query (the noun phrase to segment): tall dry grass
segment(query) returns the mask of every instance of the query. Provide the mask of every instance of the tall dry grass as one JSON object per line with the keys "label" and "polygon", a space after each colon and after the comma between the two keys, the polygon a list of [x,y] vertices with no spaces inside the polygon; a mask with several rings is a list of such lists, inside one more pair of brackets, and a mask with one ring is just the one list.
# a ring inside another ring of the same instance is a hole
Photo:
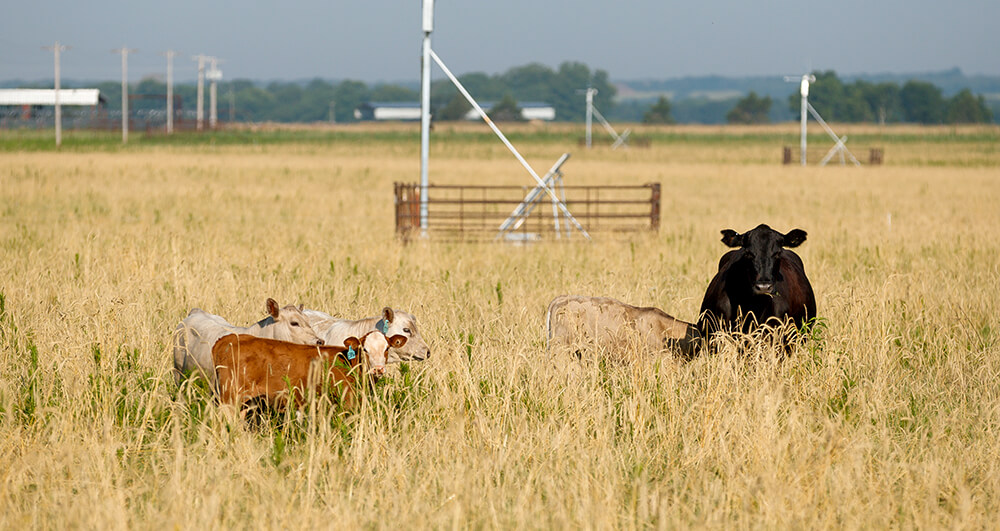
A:
{"label": "tall dry grass", "polygon": [[[662,230],[627,241],[511,246],[396,242],[393,237],[391,182],[417,176],[416,146],[381,143],[218,148],[136,148],[117,153],[5,153],[0,168],[0,527],[65,528],[263,527],[754,528],[992,527],[1000,510],[1000,319],[996,299],[1000,276],[1000,185],[993,162],[969,165],[957,154],[951,166],[891,165],[879,168],[783,168],[769,150],[712,143],[658,146],[645,150],[576,152],[565,168],[567,183],[664,183]],[[374,389],[359,414],[342,419],[320,402],[298,417],[278,415],[255,428],[216,404],[197,384],[176,388],[170,376],[170,330],[194,306],[244,324],[260,318],[268,296],[348,316],[374,315],[386,304],[415,313],[434,353],[430,360],[402,367]],[[766,347],[741,355],[730,349],[686,363],[659,357],[624,366],[546,357],[542,327],[546,303],[558,293],[607,295],[693,320],[723,249],[719,229],[746,230],[763,221],[780,230],[803,227],[810,238],[799,251],[814,286],[823,323],[813,340],[780,363]],[[527,176],[500,146],[435,144],[431,169],[433,182],[525,182]],[[522,146],[535,167],[546,167],[571,145]]]}

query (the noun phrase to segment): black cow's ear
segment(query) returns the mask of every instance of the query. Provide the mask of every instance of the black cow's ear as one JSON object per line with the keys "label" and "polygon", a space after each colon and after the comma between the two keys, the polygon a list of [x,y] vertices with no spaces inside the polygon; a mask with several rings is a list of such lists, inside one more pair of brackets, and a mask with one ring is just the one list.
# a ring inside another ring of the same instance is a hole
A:
{"label": "black cow's ear", "polygon": [[742,247],[743,243],[743,237],[735,231],[731,229],[726,229],[721,231],[722,237],[721,241],[726,245],[733,248]]}
{"label": "black cow's ear", "polygon": [[803,243],[806,239],[807,233],[800,229],[794,229],[785,235],[782,241],[782,246],[791,248],[796,247]]}

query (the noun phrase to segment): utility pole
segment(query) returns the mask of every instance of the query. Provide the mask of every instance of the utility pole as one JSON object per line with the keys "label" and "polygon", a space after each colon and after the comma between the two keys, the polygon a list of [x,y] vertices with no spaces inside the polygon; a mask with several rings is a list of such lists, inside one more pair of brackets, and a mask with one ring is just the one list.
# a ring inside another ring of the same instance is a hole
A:
{"label": "utility pole", "polygon": [[204,121],[204,81],[205,73],[204,69],[207,56],[200,54],[192,58],[198,61],[197,100],[196,116],[197,130],[199,131],[203,131]]}
{"label": "utility pole", "polygon": [[173,96],[173,59],[177,52],[168,49],[164,54],[167,58],[167,114],[166,129],[168,135],[173,133],[173,121],[174,117]]}
{"label": "utility pole", "polygon": [[57,147],[61,146],[61,116],[60,93],[61,89],[60,66],[60,52],[64,50],[68,50],[69,46],[61,45],[57,40],[52,47],[43,47],[43,49],[54,51],[54,87],[55,97],[54,101],[55,115],[55,139]]}
{"label": "utility pole", "polygon": [[123,144],[127,144],[128,140],[129,111],[128,98],[127,65],[127,59],[129,52],[133,52],[138,51],[124,47],[112,51],[112,53],[120,53],[122,57],[122,138]]}
{"label": "utility pole", "polygon": [[217,82],[222,76],[222,72],[217,67],[218,59],[215,57],[210,57],[210,69],[208,73],[208,78],[210,82],[210,88],[209,92],[210,106],[209,123],[210,129],[215,130],[217,126]]}

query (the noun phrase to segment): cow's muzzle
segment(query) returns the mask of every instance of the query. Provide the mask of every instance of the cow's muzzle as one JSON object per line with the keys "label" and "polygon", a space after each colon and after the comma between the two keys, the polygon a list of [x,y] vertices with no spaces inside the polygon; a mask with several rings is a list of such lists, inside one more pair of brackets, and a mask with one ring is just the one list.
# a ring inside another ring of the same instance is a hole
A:
{"label": "cow's muzzle", "polygon": [[756,295],[762,295],[773,296],[774,284],[773,282],[758,282],[753,285],[753,290]]}

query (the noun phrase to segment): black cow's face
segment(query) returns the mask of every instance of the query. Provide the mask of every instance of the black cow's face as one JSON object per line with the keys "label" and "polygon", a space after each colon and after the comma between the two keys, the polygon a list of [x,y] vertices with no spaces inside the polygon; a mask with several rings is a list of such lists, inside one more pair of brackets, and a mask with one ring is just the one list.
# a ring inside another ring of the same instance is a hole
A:
{"label": "black cow's face", "polygon": [[752,292],[758,295],[773,295],[775,282],[781,279],[780,272],[780,255],[784,247],[797,247],[806,240],[806,232],[800,229],[795,229],[786,234],[775,231],[765,224],[762,224],[752,230],[741,235],[730,229],[723,230],[722,242],[731,247],[741,249],[742,255],[739,260],[747,265],[746,271]]}

